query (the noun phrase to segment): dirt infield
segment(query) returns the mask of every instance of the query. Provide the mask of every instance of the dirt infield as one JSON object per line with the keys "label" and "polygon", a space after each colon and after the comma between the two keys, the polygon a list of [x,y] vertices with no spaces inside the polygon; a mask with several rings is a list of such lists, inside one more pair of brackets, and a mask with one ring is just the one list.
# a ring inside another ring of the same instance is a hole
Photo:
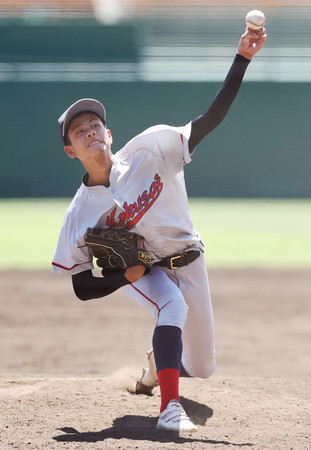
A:
{"label": "dirt infield", "polygon": [[75,299],[69,278],[54,275],[50,272],[12,271],[0,272],[1,299],[0,308],[0,377],[1,425],[0,449],[161,449],[288,449],[302,450],[311,449],[311,391],[310,386],[311,364],[311,270],[220,270],[212,269],[209,273],[216,325],[217,371],[209,380],[182,379],[180,392],[183,404],[189,415],[198,426],[198,433],[187,437],[170,435],[155,430],[160,400],[158,387],[153,397],[135,396],[130,393],[140,372],[146,361],[145,351],[151,346],[153,319],[118,292],[105,299],[82,302]]}

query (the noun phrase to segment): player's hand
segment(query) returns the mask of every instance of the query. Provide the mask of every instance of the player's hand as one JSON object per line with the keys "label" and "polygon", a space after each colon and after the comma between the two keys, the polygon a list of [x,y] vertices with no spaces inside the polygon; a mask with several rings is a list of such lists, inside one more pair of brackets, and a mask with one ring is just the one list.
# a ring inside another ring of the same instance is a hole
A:
{"label": "player's hand", "polygon": [[267,38],[266,29],[262,28],[258,30],[253,30],[247,27],[244,34],[241,37],[239,44],[237,53],[250,60],[251,60],[256,53],[261,50]]}
{"label": "player's hand", "polygon": [[146,267],[142,265],[137,265],[126,268],[125,273],[124,272],[125,277],[129,282],[133,283],[139,280],[144,274],[146,270]]}
{"label": "player's hand", "polygon": [[[145,266],[141,265],[137,265],[126,268],[125,274],[124,274],[128,281],[132,283],[136,282],[137,281],[145,274],[146,268]],[[138,245],[140,248],[144,248],[144,241],[143,239],[140,235],[137,240]]]}

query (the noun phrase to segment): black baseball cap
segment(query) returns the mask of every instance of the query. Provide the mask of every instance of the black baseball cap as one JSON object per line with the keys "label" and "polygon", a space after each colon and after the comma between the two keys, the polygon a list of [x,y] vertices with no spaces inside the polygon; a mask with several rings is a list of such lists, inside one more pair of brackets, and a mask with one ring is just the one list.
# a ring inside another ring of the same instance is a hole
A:
{"label": "black baseball cap", "polygon": [[63,142],[65,143],[64,137],[65,139],[66,130],[71,120],[77,115],[84,112],[92,112],[99,116],[105,125],[106,121],[106,112],[105,108],[102,103],[94,99],[90,98],[85,98],[79,100],[73,104],[62,114],[58,120],[59,126],[60,135]]}

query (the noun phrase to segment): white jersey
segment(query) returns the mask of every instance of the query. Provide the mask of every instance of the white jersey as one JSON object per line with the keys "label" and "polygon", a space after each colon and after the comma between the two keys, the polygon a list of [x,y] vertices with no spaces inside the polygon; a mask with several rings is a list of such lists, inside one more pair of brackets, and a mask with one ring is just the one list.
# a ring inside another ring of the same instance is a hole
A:
{"label": "white jersey", "polygon": [[155,261],[167,256],[182,252],[186,249],[202,248],[199,234],[194,230],[189,208],[185,184],[183,166],[191,161],[188,145],[191,128],[191,122],[184,127],[175,127],[160,125],[149,128],[131,140],[113,156],[109,188],[101,185],[88,187],[84,182],[79,188],[66,213],[53,259],[54,272],[74,274],[94,268],[91,254],[83,242],[83,237],[88,227],[104,227],[111,226],[125,228],[144,237],[144,246]]}

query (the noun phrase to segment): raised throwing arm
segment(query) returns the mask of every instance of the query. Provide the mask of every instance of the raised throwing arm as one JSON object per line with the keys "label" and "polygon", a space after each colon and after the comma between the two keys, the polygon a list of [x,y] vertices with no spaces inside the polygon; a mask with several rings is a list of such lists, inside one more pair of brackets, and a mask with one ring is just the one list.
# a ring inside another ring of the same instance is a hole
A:
{"label": "raised throwing arm", "polygon": [[189,151],[192,153],[201,140],[222,122],[234,100],[240,88],[244,75],[249,64],[254,55],[262,48],[267,38],[265,27],[255,31],[247,28],[245,32],[240,39],[236,56],[226,78],[212,103],[207,111],[192,121],[192,129],[189,141]]}

